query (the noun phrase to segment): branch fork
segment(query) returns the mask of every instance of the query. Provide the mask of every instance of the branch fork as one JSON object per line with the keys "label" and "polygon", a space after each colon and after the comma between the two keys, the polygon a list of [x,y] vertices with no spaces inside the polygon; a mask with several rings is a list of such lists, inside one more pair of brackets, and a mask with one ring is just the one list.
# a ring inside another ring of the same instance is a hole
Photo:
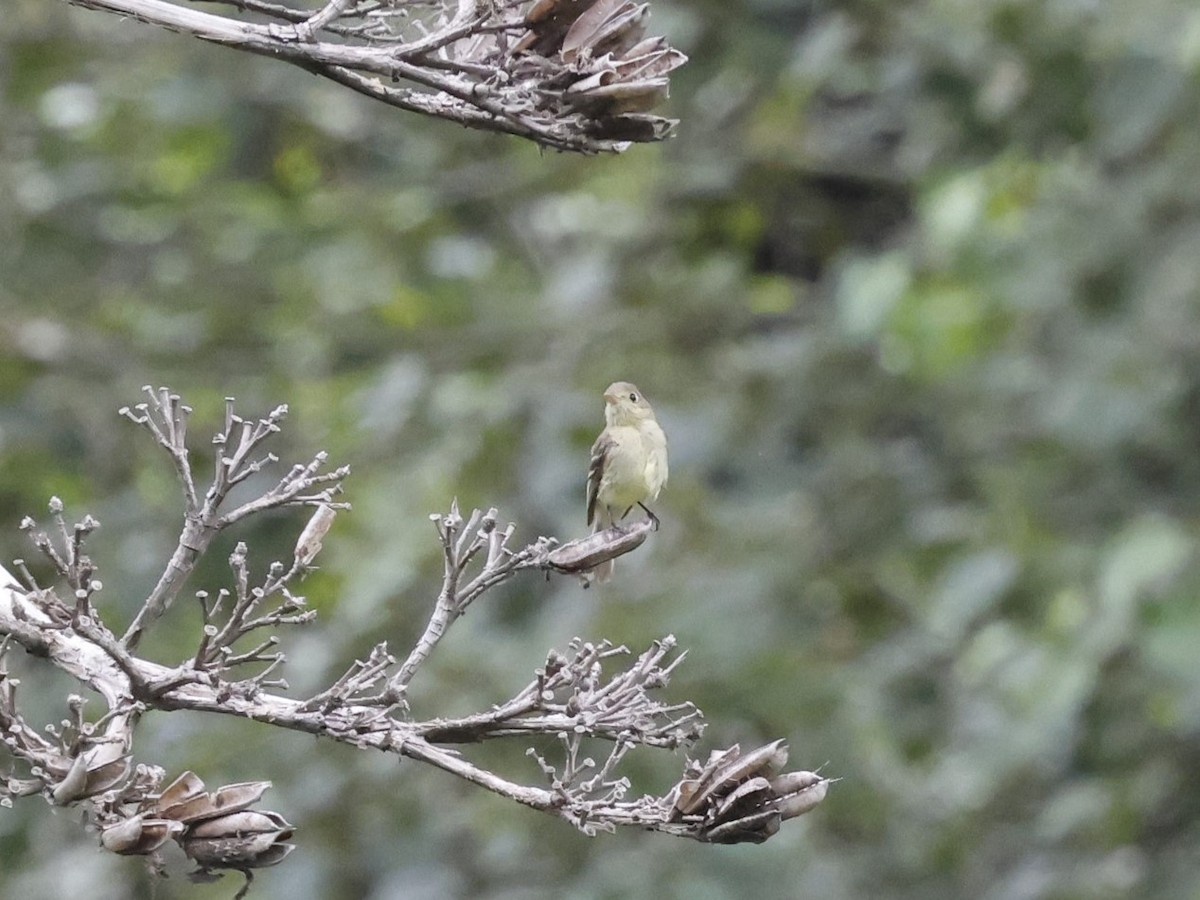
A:
{"label": "branch fork", "polygon": [[551,149],[584,153],[619,152],[635,142],[658,142],[671,135],[676,121],[652,113],[668,96],[669,74],[687,60],[662,37],[645,37],[649,5],[628,0],[495,0],[329,0],[315,11],[266,0],[223,0],[233,14],[223,15],[200,11],[201,0],[67,0],[86,9],[113,13],[242,51],[278,58],[397,108],[452,121],[467,127],[516,135]]}
{"label": "branch fork", "polygon": [[[54,574],[55,584],[39,584],[23,560],[13,563],[21,581],[0,567],[0,752],[25,772],[0,778],[0,806],[39,793],[55,805],[84,807],[106,850],[145,857],[158,872],[162,847],[173,840],[198,866],[195,877],[207,880],[223,870],[241,871],[248,888],[255,869],[280,863],[291,850],[292,827],[277,813],[252,809],[269,785],[264,781],[207,790],[190,771],[167,785],[164,768],[134,761],[137,726],[145,715],[179,710],[232,716],[417,760],[518,803],[558,817],[589,835],[627,825],[706,842],[725,843],[766,841],[787,820],[810,810],[823,800],[830,780],[811,771],[786,772],[787,748],[781,740],[743,754],[737,746],[712,752],[705,763],[689,761],[679,782],[665,793],[635,797],[623,767],[635,748],[690,749],[703,737],[704,716],[694,704],[661,698],[685,657],[670,634],[636,654],[626,647],[575,638],[561,651],[551,651],[522,689],[492,708],[456,718],[420,718],[407,705],[407,690],[453,625],[485,593],[526,570],[572,575],[641,546],[654,526],[649,520],[561,544],[548,536],[516,548],[516,525],[501,523],[497,509],[462,512],[454,501],[448,513],[431,516],[442,559],[443,579],[425,629],[401,663],[383,641],[325,688],[304,699],[285,696],[283,632],[316,619],[295,586],[312,567],[344,503],[336,499],[347,468],[327,468],[324,453],[291,468],[273,487],[227,511],[231,489],[277,462],[262,446],[281,428],[287,409],[282,406],[255,420],[241,419],[228,400],[209,484],[197,480],[186,442],[190,409],[169,389],[146,389],[147,401],[121,413],[149,433],[170,459],[180,483],[185,524],[162,577],[121,639],[104,620],[104,592],[97,565],[86,556],[86,539],[100,524],[90,516],[68,526],[61,501],[51,499],[47,530],[28,517],[21,525]],[[256,575],[249,546],[238,542],[228,559],[228,587],[194,591],[197,627],[196,649],[172,666],[137,656],[138,642],[181,591],[214,535],[247,516],[283,506],[312,507],[289,562],[273,562]],[[19,679],[9,670],[15,646],[44,658],[99,696],[103,706],[93,718],[80,694],[65,697],[66,718],[44,729],[31,726],[18,702]],[[527,784],[477,765],[455,748],[463,744],[553,736],[558,753],[528,752],[545,785]]]}

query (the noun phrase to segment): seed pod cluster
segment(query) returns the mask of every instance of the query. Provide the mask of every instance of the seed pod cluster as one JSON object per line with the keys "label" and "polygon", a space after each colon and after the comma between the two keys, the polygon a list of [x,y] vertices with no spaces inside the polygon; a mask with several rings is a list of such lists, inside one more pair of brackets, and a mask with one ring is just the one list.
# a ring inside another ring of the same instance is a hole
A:
{"label": "seed pod cluster", "polygon": [[270,786],[270,782],[251,782],[226,785],[209,794],[200,778],[188,770],[181,775],[140,811],[110,824],[101,831],[101,844],[105,849],[125,855],[150,855],[170,839],[176,840],[188,856],[198,864],[202,874],[217,869],[235,869],[243,871],[278,864],[295,848],[286,842],[295,829],[277,813],[250,809]]}
{"label": "seed pod cluster", "polygon": [[129,756],[122,743],[99,743],[73,757],[69,767],[61,771],[56,770],[52,762],[47,764],[47,771],[57,782],[50,792],[51,800],[58,805],[68,805],[103,793],[115,787],[125,780],[129,772],[130,764]]}
{"label": "seed pod cluster", "polygon": [[693,762],[684,778],[674,789],[673,817],[678,820],[695,820],[699,824],[702,839],[714,843],[760,843],[777,833],[783,821],[810,811],[824,799],[830,780],[810,771],[782,772],[788,757],[786,742],[778,740],[743,754],[737,744],[726,750],[714,751],[703,765]]}
{"label": "seed pod cluster", "polygon": [[184,826],[177,839],[187,855],[204,870],[226,868],[242,870],[272,866],[282,861],[295,847],[285,842],[294,834],[294,828],[276,812],[250,810],[270,786],[267,781],[239,783],[224,786],[211,793],[205,792],[203,783],[194,773],[185,772],[163,791],[157,802],[158,815],[180,823]]}
{"label": "seed pod cluster", "polygon": [[568,107],[588,117],[594,136],[627,141],[650,141],[664,138],[676,123],[649,112],[669,97],[669,73],[687,61],[686,55],[670,46],[664,37],[645,37],[650,6],[630,0],[536,0],[525,17],[529,29],[512,49],[514,56],[535,55],[555,62],[557,71],[545,83],[548,94],[562,97]]}

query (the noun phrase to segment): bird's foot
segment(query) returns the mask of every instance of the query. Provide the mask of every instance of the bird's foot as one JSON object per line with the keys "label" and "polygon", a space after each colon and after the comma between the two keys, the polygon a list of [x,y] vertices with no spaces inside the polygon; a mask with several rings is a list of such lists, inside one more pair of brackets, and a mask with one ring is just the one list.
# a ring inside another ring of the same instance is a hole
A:
{"label": "bird's foot", "polygon": [[653,530],[655,531],[659,530],[660,524],[659,518],[647,507],[643,504],[639,502],[637,505],[645,512],[649,519],[653,524]]}

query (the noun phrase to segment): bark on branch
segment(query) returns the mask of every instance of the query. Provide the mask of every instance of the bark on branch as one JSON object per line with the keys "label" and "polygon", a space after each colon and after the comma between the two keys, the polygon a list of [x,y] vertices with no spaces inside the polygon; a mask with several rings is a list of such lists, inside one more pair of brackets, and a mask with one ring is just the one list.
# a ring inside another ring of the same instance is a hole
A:
{"label": "bark on branch", "polygon": [[666,139],[676,123],[651,112],[669,96],[669,73],[687,60],[662,37],[645,37],[648,4],[624,0],[456,0],[330,0],[315,10],[257,0],[228,0],[220,5],[233,8],[232,16],[197,10],[198,0],[66,0],[76,6],[115,14],[231,48],[286,61],[395,107],[456,122],[467,127],[512,134],[553,149],[586,153],[619,152],[632,143]]}

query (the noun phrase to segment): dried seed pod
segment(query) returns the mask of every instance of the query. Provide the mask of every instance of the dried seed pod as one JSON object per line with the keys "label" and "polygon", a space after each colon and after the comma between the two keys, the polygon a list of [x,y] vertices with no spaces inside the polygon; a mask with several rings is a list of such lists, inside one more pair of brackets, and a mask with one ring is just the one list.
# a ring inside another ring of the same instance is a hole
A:
{"label": "dried seed pod", "polygon": [[694,774],[680,782],[675,789],[676,798],[674,806],[678,815],[690,815],[702,810],[705,804],[715,793],[716,788],[712,777],[720,766],[729,761],[737,758],[740,746],[736,744],[726,750],[712,751],[708,760],[702,768],[693,763]]}
{"label": "dried seed pod", "polygon": [[567,543],[557,548],[547,555],[547,564],[557,571],[568,574],[577,574],[589,571],[599,564],[629,552],[641,545],[645,540],[652,527],[651,523],[638,523],[629,528],[613,527]]}
{"label": "dried seed pod", "polygon": [[770,783],[765,778],[755,777],[742,783],[718,803],[712,813],[713,821],[723,821],[741,818],[761,808],[774,798]]}
{"label": "dried seed pod", "polygon": [[294,550],[294,558],[299,566],[309,566],[322,548],[322,540],[332,526],[337,510],[332,506],[325,504],[321,504],[316,509],[298,538]]}
{"label": "dried seed pod", "polygon": [[723,763],[713,775],[714,780],[727,783],[731,782],[738,783],[747,778],[756,775],[775,775],[786,764],[788,753],[786,741],[780,739],[758,748],[746,754],[739,754]]}
{"label": "dried seed pod", "polygon": [[665,77],[625,82],[616,80],[615,72],[602,72],[575,83],[566,90],[564,96],[572,107],[593,116],[605,114],[644,113],[663,102],[669,94],[669,81]]}
{"label": "dried seed pod", "polygon": [[128,756],[88,771],[87,797],[103,793],[115,787],[124,781],[129,773],[130,761]]}
{"label": "dried seed pod", "polygon": [[289,837],[294,831],[294,827],[288,823],[277,813],[269,811],[243,810],[197,822],[188,828],[188,838],[213,838],[255,834],[263,834],[286,831]]}
{"label": "dried seed pod", "polygon": [[649,4],[636,4],[630,0],[598,0],[589,10],[579,16],[566,33],[559,51],[564,62],[571,63],[581,59],[600,57],[604,54],[620,55],[637,44],[643,37],[649,13]]}
{"label": "dried seed pod", "polygon": [[646,78],[665,75],[687,62],[687,57],[679,51],[667,46],[663,38],[651,38],[638,44],[622,57],[611,61],[612,68],[623,78]]}
{"label": "dried seed pod", "polygon": [[779,830],[781,817],[777,810],[766,809],[741,818],[719,824],[705,831],[703,838],[709,842],[726,844],[743,843],[762,843]]}
{"label": "dried seed pod", "polygon": [[66,805],[107,791],[124,781],[129,774],[130,760],[122,745],[117,743],[105,743],[93,747],[75,757],[70,767],[51,791],[52,800],[59,805]]}
{"label": "dried seed pod", "polygon": [[512,53],[534,53],[549,57],[558,51],[566,34],[576,20],[594,4],[597,0],[537,0],[526,15],[525,22],[530,28],[514,45]]}
{"label": "dried seed pod", "polygon": [[105,849],[124,855],[147,855],[153,852],[175,834],[182,830],[182,826],[176,822],[148,817],[140,813],[103,829],[100,836],[101,844]]}
{"label": "dried seed pod", "polygon": [[66,774],[55,786],[51,791],[51,798],[56,805],[66,805],[81,799],[85,796],[87,776],[87,763],[84,755],[78,755],[74,760]]}
{"label": "dried seed pod", "polygon": [[780,776],[771,782],[772,788],[781,798],[776,803],[783,819],[789,819],[809,812],[823,801],[828,792],[829,780],[815,773],[806,771],[797,771]]}
{"label": "dried seed pod", "polygon": [[268,781],[229,784],[210,794],[205,792],[203,782],[191,772],[186,772],[162,793],[156,805],[157,812],[162,817],[186,823],[196,822],[246,809],[258,801],[270,786]]}
{"label": "dried seed pod", "polygon": [[808,771],[797,771],[779,775],[771,779],[771,786],[780,796],[803,791],[828,780],[817,773]]}
{"label": "dried seed pod", "polygon": [[277,813],[269,811],[242,811],[202,821],[189,827],[180,840],[185,853],[203,868],[231,868],[240,869],[259,868],[274,865],[282,861],[295,847],[284,842],[294,834],[294,828]]}
{"label": "dried seed pod", "polygon": [[160,811],[178,804],[191,797],[204,792],[204,784],[202,780],[189,770],[184,772],[162,791],[157,802],[157,807]]}
{"label": "dried seed pod", "polygon": [[673,121],[662,117],[644,114],[627,114],[615,116],[609,116],[590,122],[585,126],[588,133],[596,137],[617,141],[642,143],[662,140],[667,137],[674,125]]}

